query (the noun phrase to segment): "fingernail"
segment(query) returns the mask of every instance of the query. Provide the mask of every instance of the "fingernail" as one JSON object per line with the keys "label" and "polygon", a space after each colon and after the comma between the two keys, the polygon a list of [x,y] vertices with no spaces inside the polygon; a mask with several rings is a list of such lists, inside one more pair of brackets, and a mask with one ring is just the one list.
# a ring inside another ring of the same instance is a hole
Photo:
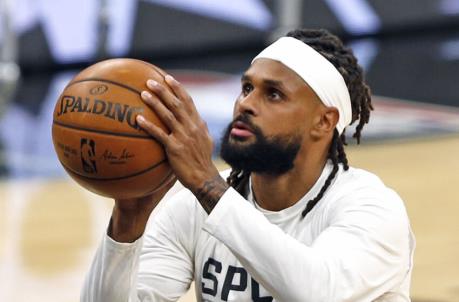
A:
{"label": "fingernail", "polygon": [[149,92],[145,91],[142,91],[141,93],[141,97],[145,99],[148,99],[152,97],[152,96]]}
{"label": "fingernail", "polygon": [[136,118],[137,122],[141,123],[145,121],[145,118],[141,115],[137,115]]}
{"label": "fingernail", "polygon": [[165,76],[165,80],[166,80],[178,83],[178,81],[172,76],[168,74]]}
{"label": "fingernail", "polygon": [[149,79],[147,82],[147,86],[152,87],[154,87],[158,85],[158,82],[154,81],[156,80]]}

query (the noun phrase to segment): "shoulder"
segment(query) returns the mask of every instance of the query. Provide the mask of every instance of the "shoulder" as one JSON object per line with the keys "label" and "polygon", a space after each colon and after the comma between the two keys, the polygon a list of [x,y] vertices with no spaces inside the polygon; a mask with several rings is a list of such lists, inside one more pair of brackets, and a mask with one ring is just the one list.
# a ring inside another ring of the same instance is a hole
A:
{"label": "shoulder", "polygon": [[346,227],[358,233],[365,229],[366,234],[373,237],[383,245],[393,244],[392,246],[403,247],[400,249],[407,253],[414,249],[414,237],[411,230],[409,218],[404,202],[397,192],[385,185],[383,181],[376,175],[366,170],[355,168],[351,168],[347,171],[341,171],[340,177],[337,178],[334,196],[329,201],[328,206],[329,220],[330,224]]}
{"label": "shoulder", "polygon": [[376,175],[368,171],[358,168],[350,167],[348,171],[340,170],[339,174],[334,185],[334,190],[337,195],[342,198],[347,197],[370,197],[378,199],[383,198],[400,199],[397,193],[391,188],[387,187],[381,179]]}
{"label": "shoulder", "polygon": [[404,220],[407,216],[405,207],[402,198],[391,188],[387,187],[381,179],[376,175],[368,171],[362,169],[350,167],[348,171],[340,170],[339,175],[335,181],[332,189],[330,193],[334,211],[342,212],[353,209],[357,207],[361,208],[364,207],[369,210],[375,212],[384,213],[393,217],[398,217]]}
{"label": "shoulder", "polygon": [[340,182],[346,184],[346,187],[350,185],[353,189],[362,188],[360,189],[369,188],[376,188],[374,189],[385,187],[383,181],[375,174],[363,169],[353,167],[349,167],[348,171],[340,170],[339,179]]}

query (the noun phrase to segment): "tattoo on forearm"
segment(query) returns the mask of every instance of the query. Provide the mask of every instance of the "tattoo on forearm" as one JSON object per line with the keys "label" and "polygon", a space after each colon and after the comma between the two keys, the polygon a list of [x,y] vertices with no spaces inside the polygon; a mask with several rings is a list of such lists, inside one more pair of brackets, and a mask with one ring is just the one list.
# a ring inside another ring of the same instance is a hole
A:
{"label": "tattoo on forearm", "polygon": [[210,180],[206,181],[202,187],[197,190],[196,196],[198,200],[208,214],[212,211],[217,204],[221,197],[226,191],[230,186],[218,175]]}

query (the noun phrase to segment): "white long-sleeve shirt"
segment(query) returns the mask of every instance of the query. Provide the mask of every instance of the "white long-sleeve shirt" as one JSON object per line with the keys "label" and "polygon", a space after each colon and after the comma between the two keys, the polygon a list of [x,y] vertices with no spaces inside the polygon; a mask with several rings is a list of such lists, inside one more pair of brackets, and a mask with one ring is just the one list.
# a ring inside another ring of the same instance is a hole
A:
{"label": "white long-sleeve shirt", "polygon": [[305,208],[307,201],[316,196],[331,171],[331,165],[327,164],[319,179],[307,194],[293,206],[277,212],[266,211],[258,206],[250,193],[247,200],[230,187],[209,215],[205,212],[190,191],[184,189],[171,198],[151,221],[143,237],[131,244],[115,242],[106,235],[103,239],[87,277],[82,293],[81,302],[175,301],[187,291],[191,282],[195,279],[197,301],[283,301],[287,302],[354,301],[410,301],[409,294],[413,254],[415,244],[404,205],[398,195],[384,185],[375,175],[359,169],[351,168],[347,171],[340,170],[323,197],[305,218],[301,219],[301,211]]}

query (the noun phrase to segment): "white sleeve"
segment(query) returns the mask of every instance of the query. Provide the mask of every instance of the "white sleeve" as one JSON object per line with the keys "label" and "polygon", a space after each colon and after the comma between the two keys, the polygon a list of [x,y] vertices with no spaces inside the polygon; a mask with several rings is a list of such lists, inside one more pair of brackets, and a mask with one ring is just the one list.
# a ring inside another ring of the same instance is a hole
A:
{"label": "white sleeve", "polygon": [[377,207],[374,201],[367,204],[362,200],[356,205],[349,206],[335,217],[328,228],[317,237],[312,246],[307,246],[284,232],[278,227],[270,223],[266,218],[235,191],[230,188],[223,196],[206,221],[204,230],[225,244],[254,278],[278,301],[372,301],[399,283],[406,273],[399,273],[409,257],[409,227],[402,211],[396,207]]}
{"label": "white sleeve", "polygon": [[143,237],[133,243],[119,243],[112,240],[108,235],[104,235],[103,239],[97,251],[90,269],[86,277],[81,295],[81,302],[106,302],[111,301],[115,302],[120,301],[140,301],[132,295],[136,292],[131,288],[135,288],[139,254],[142,247]]}
{"label": "white sleeve", "polygon": [[[81,302],[104,302],[177,301],[188,289],[193,279],[193,265],[191,255],[192,242],[186,241],[191,232],[186,233],[187,225],[177,225],[176,219],[190,214],[184,209],[183,213],[174,211],[175,217],[171,217],[171,211],[166,204],[151,221],[143,237],[133,243],[117,243],[105,234],[85,281],[81,297]],[[174,202],[168,199],[167,203]]]}

